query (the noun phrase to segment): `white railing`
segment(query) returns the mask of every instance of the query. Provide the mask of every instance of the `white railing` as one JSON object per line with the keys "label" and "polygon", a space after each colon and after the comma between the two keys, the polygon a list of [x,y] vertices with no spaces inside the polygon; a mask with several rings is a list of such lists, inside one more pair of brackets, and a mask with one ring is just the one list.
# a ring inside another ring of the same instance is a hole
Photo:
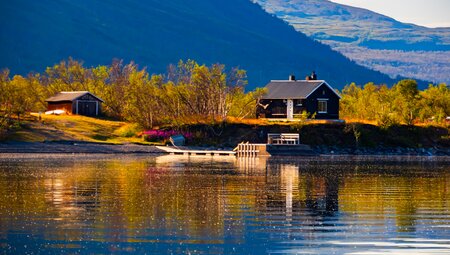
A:
{"label": "white railing", "polygon": [[256,144],[251,144],[247,142],[248,143],[241,142],[243,143],[239,143],[237,149],[236,147],[237,156],[240,157],[257,157],[259,152],[259,151]]}
{"label": "white railing", "polygon": [[295,133],[269,133],[268,136],[268,144],[279,145],[296,145],[300,144],[300,139],[299,134]]}

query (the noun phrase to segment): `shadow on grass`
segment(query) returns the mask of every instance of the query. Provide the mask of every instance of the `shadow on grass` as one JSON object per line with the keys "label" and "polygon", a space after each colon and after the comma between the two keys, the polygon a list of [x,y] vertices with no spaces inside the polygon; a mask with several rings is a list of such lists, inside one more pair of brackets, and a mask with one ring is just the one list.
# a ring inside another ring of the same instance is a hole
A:
{"label": "shadow on grass", "polygon": [[100,134],[96,134],[96,135],[91,136],[92,139],[101,141],[105,141],[109,139],[111,137],[107,136],[101,135]]}

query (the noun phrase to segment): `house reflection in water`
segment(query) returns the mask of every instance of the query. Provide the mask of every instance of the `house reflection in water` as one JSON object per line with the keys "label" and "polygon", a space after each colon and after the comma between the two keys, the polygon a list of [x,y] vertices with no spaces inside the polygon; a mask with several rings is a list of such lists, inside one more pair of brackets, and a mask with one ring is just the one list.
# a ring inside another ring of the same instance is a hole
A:
{"label": "house reflection in water", "polygon": [[318,220],[320,221],[330,217],[334,217],[339,209],[339,184],[341,183],[338,175],[324,171],[317,171],[308,166],[304,168],[301,162],[283,162],[273,158],[266,159],[264,160],[260,158],[259,163],[263,162],[264,168],[249,168],[248,160],[240,163],[242,173],[263,176],[265,185],[264,189],[257,196],[257,210],[263,212],[271,212],[276,211],[283,216],[285,226],[314,224]]}
{"label": "house reflection in water", "polygon": [[281,166],[281,174],[280,172],[281,180],[281,190],[285,192],[285,200],[286,216],[287,226],[291,226],[290,222],[292,221],[293,213],[293,203],[294,195],[298,194],[299,171],[298,166],[286,164]]}
{"label": "house reflection in water", "polygon": [[[208,246],[208,253],[235,253],[230,249],[245,243],[249,245],[247,250],[238,250],[237,254],[264,253],[263,246],[254,245],[271,239],[272,243],[291,239],[304,241],[308,245],[322,244],[326,238],[339,238],[347,232],[379,237],[402,232],[419,233],[425,229],[443,234],[447,227],[448,202],[450,195],[448,187],[450,173],[447,168],[428,170],[429,165],[409,166],[374,165],[358,166],[353,163],[322,162],[305,159],[255,158],[214,160],[209,157],[198,158],[146,157],[130,157],[83,160],[77,157],[62,161],[58,158],[41,161],[31,160],[23,162],[0,165],[0,237],[14,236],[14,240],[3,241],[3,245],[19,241],[23,244],[44,247],[53,242],[57,249],[65,248],[65,253],[81,253],[95,249],[100,253],[111,253],[111,244],[121,243],[121,249],[117,253],[128,251],[158,253],[158,247],[173,248],[174,253],[187,253],[192,246],[199,249]],[[40,243],[25,236],[32,235],[46,238]],[[21,238],[10,234],[25,230],[28,232]],[[180,246],[181,242],[189,242],[191,247]],[[22,249],[14,252],[21,255],[27,252]]]}
{"label": "house reflection in water", "polygon": [[325,174],[322,176],[318,176],[310,173],[305,175],[306,183],[306,188],[305,186],[306,194],[306,206],[314,212],[321,215],[326,216],[333,216],[335,212],[337,212],[339,208],[338,198],[339,180],[336,175],[329,175]]}

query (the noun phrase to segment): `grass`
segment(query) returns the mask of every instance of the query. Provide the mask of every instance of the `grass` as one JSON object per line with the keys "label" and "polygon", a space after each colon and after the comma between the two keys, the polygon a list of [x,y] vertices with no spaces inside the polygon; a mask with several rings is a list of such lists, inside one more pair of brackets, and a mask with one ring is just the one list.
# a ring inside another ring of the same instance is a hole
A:
{"label": "grass", "polygon": [[[261,143],[266,142],[266,133],[301,133],[302,142],[309,145],[318,146],[322,145],[327,146],[352,147],[356,146],[356,133],[360,135],[358,144],[363,147],[375,147],[379,146],[396,147],[410,147],[414,148],[438,146],[448,148],[450,144],[450,130],[448,126],[416,125],[412,126],[399,125],[384,129],[366,121],[358,120],[348,120],[344,123],[329,123],[318,120],[312,120],[300,123],[284,122],[275,122],[259,119],[229,119],[225,122],[188,124],[178,127],[183,131],[193,133],[192,145],[211,145],[232,147],[243,141]],[[80,141],[115,144],[124,144],[129,143],[153,145],[161,145],[161,143],[147,142],[137,135],[141,130],[138,125],[120,121],[74,115],[43,115],[41,122],[35,113],[23,120],[21,125],[8,132],[7,141],[41,142],[46,141]],[[359,124],[353,127],[352,123]]]}
{"label": "grass", "polygon": [[75,115],[43,115],[40,122],[37,114],[31,114],[31,117],[26,120],[17,128],[10,133],[7,138],[8,141],[40,142],[49,141],[80,141],[115,144],[134,143],[141,144],[153,144],[142,140],[143,139],[136,136],[137,128],[134,124],[130,124],[126,122]]}

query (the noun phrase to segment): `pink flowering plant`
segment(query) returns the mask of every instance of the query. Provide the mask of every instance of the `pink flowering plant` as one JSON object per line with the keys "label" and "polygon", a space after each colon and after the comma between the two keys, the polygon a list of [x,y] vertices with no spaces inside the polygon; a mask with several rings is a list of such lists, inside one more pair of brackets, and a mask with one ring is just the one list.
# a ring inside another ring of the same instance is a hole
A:
{"label": "pink flowering plant", "polygon": [[143,135],[144,139],[151,142],[168,141],[170,137],[176,135],[180,135],[180,134],[184,136],[186,140],[190,141],[193,137],[192,133],[188,132],[183,132],[172,130],[148,130],[143,132],[142,133],[142,137]]}

